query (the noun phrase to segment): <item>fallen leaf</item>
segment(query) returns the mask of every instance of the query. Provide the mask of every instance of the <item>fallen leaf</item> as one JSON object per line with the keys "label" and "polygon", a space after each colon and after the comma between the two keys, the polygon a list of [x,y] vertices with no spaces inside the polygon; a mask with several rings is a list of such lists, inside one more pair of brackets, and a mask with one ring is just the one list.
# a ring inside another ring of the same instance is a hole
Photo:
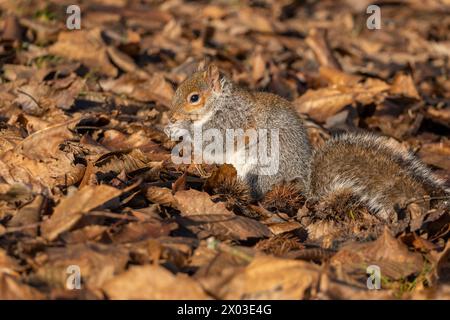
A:
{"label": "fallen leaf", "polygon": [[106,91],[113,92],[117,94],[124,94],[131,98],[144,102],[155,101],[165,106],[169,107],[174,91],[172,87],[161,74],[154,74],[149,78],[145,79],[137,77],[132,74],[125,74],[117,79],[112,79],[104,80],[100,82],[101,87]]}
{"label": "fallen leaf", "polygon": [[177,224],[173,223],[162,223],[158,221],[153,220],[142,223],[129,223],[122,228],[119,232],[113,235],[112,239],[114,243],[127,243],[140,241],[169,235],[169,233],[177,228]]}
{"label": "fallen leaf", "polygon": [[19,262],[15,259],[9,256],[5,250],[1,249],[0,250],[0,274],[8,274],[17,275],[17,272],[21,270],[22,268],[20,267]]}
{"label": "fallen leaf", "polygon": [[0,300],[36,300],[45,299],[45,295],[40,292],[36,289],[23,283],[18,279],[14,276],[10,275],[6,273],[0,272]]}
{"label": "fallen leaf", "polygon": [[418,154],[422,161],[429,165],[431,165],[450,171],[450,141],[444,141],[441,143],[427,143],[422,146],[419,151]]}
{"label": "fallen leaf", "polygon": [[315,90],[309,90],[303,95],[294,101],[294,105],[299,113],[303,113],[307,114],[317,121],[321,122],[325,122],[327,118],[341,111],[345,106],[353,104],[357,102],[365,105],[376,101],[376,99],[382,98],[384,93],[391,87],[383,81],[370,78],[363,83],[359,83],[350,87],[344,86],[322,88]]}
{"label": "fallen leaf", "polygon": [[129,150],[125,150],[117,151],[106,153],[102,155],[95,160],[94,164],[95,172],[107,173],[110,172],[120,173],[121,171],[125,171],[127,173],[140,169],[148,167],[152,165],[158,165],[153,162],[151,162],[143,152],[138,149],[133,149]]}
{"label": "fallen leaf", "polygon": [[[8,227],[17,227],[30,225],[35,224],[40,221],[41,211],[45,204],[46,199],[42,196],[38,194],[32,202],[22,207],[18,211],[8,223]],[[31,236],[36,236],[38,230],[37,226],[34,228],[30,228],[23,231],[25,233]]]}
{"label": "fallen leaf", "polygon": [[177,209],[180,210],[182,217],[186,218],[187,227],[193,230],[197,233],[203,230],[203,235],[198,236],[205,237],[213,235],[219,238],[238,240],[245,240],[251,238],[269,237],[270,233],[266,226],[255,220],[236,215],[232,212],[228,210],[223,202],[213,203],[208,194],[191,189],[191,190],[177,192],[174,197],[176,202]]}
{"label": "fallen leaf", "polygon": [[143,265],[145,266],[134,266],[124,273],[114,278],[103,286],[103,289],[110,299],[119,300],[139,299],[140,300],[175,300],[179,299],[188,300],[193,300],[208,299],[209,297],[202,289],[200,285],[186,275],[182,274],[174,275],[164,268],[160,266]]}
{"label": "fallen leaf", "polygon": [[91,210],[96,208],[108,201],[120,195],[122,191],[106,185],[93,185],[91,186],[87,186],[82,189],[64,198],[56,207],[51,217],[42,224],[41,229],[43,237],[50,241],[54,240],[62,233],[71,229],[83,216],[83,215]]}
{"label": "fallen leaf", "polygon": [[52,54],[64,57],[68,59],[82,62],[87,66],[104,74],[111,77],[117,76],[118,70],[113,66],[109,60],[106,47],[101,37],[101,31],[98,27],[90,30],[78,30],[64,31],[59,33],[56,43],[49,47],[49,52]]}
{"label": "fallen leaf", "polygon": [[128,250],[117,245],[113,246],[91,243],[80,243],[82,244],[69,245],[62,247],[47,248],[38,259],[43,261],[39,267],[32,276],[33,281],[45,282],[48,285],[63,288],[67,288],[67,281],[70,280],[70,266],[75,266],[79,269],[82,282],[82,286],[86,286],[91,289],[99,288],[105,283],[124,270],[129,259]]}
{"label": "fallen leaf", "polygon": [[61,237],[65,243],[69,244],[84,243],[90,241],[94,242],[100,240],[101,238],[110,227],[98,225],[89,225],[82,228],[66,233],[64,233]]}
{"label": "fallen leaf", "polygon": [[239,18],[245,26],[251,30],[259,32],[273,32],[273,28],[271,23],[268,18],[251,9],[247,7],[239,9]]}
{"label": "fallen leaf", "polygon": [[320,268],[313,264],[302,261],[276,258],[269,256],[256,256],[250,264],[243,269],[236,269],[232,276],[227,275],[228,279],[226,282],[215,288],[209,288],[207,289],[220,299],[231,299],[235,300],[246,299],[307,299],[314,294],[315,288],[318,283],[320,276]]}
{"label": "fallen leaf", "polygon": [[176,201],[171,190],[167,188],[155,187],[156,186],[151,186],[146,190],[146,195],[147,199],[155,203],[171,207],[171,206],[175,206],[176,202]]}
{"label": "fallen leaf", "polygon": [[390,90],[389,90],[391,94],[404,96],[420,100],[420,96],[416,89],[415,85],[411,76],[402,73],[398,73],[395,77],[391,86]]}
{"label": "fallen leaf", "polygon": [[357,84],[361,79],[361,77],[349,74],[346,73],[337,69],[325,66],[321,66],[319,69],[319,73],[321,77],[325,79],[328,83],[332,85],[343,86],[352,86]]}
{"label": "fallen leaf", "polygon": [[340,251],[331,258],[331,265],[347,274],[352,275],[358,279],[363,279],[364,284],[367,279],[366,268],[371,265],[376,265],[380,267],[382,276],[390,279],[397,280],[404,278],[412,274],[420,272],[423,267],[423,260],[420,254],[409,251],[407,247],[400,241],[392,236],[389,230],[386,228],[381,236],[377,240],[366,243],[353,243],[343,247]]}

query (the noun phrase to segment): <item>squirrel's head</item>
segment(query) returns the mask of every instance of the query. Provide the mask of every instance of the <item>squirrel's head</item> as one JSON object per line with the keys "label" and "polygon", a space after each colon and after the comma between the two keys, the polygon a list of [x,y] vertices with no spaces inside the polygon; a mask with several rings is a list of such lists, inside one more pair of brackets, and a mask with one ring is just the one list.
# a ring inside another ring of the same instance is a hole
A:
{"label": "squirrel's head", "polygon": [[171,109],[169,115],[170,122],[185,121],[193,121],[200,120],[209,113],[213,111],[214,103],[211,102],[222,93],[224,83],[224,79],[221,75],[217,66],[211,63],[206,69],[202,62],[196,72],[180,84],[176,91],[171,104]]}

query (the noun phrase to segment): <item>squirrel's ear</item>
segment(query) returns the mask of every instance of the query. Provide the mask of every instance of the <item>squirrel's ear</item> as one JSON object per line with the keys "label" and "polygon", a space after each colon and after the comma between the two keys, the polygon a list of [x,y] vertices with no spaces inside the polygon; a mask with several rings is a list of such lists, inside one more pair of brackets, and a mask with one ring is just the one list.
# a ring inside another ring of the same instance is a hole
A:
{"label": "squirrel's ear", "polygon": [[205,74],[206,76],[206,80],[207,82],[214,91],[219,92],[221,91],[220,77],[220,73],[218,67],[214,64],[210,64],[207,69]]}
{"label": "squirrel's ear", "polygon": [[206,67],[206,61],[205,59],[203,60],[198,64],[197,69],[198,72],[202,72],[205,71]]}

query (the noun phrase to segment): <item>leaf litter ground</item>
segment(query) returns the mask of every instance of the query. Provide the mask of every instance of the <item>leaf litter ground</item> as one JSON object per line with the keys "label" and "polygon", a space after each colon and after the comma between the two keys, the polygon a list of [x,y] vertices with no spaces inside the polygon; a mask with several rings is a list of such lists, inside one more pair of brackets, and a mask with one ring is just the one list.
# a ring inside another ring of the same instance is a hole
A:
{"label": "leaf litter ground", "polygon": [[[443,179],[450,179],[450,7],[446,1],[382,2],[382,29],[369,31],[365,26],[367,1],[324,1],[316,2],[278,1],[91,1],[82,3],[82,29],[74,32],[65,28],[65,10],[71,1],[2,1],[0,5],[2,33],[0,45],[0,299],[9,299],[331,299],[402,299],[450,298],[449,211],[435,209],[418,218],[412,205],[399,223],[386,226],[363,208],[338,213],[338,219],[323,219],[320,211],[308,205],[293,184],[278,185],[258,203],[252,202],[245,186],[238,182],[233,167],[174,165],[170,160],[171,141],[162,133],[174,88],[191,73],[204,58],[214,61],[235,81],[251,89],[274,92],[292,101],[306,122],[311,140],[316,148],[335,132],[360,128],[392,137],[413,151]],[[382,290],[368,290],[366,268],[370,265],[380,266]],[[67,290],[68,266],[77,266],[81,273],[81,290]]]}

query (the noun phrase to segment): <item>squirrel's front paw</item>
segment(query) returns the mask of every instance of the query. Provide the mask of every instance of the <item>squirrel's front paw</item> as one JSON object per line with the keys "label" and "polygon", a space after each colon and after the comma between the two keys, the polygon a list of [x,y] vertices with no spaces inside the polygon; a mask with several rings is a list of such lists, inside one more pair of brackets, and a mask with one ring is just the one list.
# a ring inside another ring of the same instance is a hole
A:
{"label": "squirrel's front paw", "polygon": [[183,122],[177,122],[173,123],[170,123],[164,127],[164,133],[173,141],[177,141],[181,140],[186,141],[190,141],[191,139],[187,124]]}

